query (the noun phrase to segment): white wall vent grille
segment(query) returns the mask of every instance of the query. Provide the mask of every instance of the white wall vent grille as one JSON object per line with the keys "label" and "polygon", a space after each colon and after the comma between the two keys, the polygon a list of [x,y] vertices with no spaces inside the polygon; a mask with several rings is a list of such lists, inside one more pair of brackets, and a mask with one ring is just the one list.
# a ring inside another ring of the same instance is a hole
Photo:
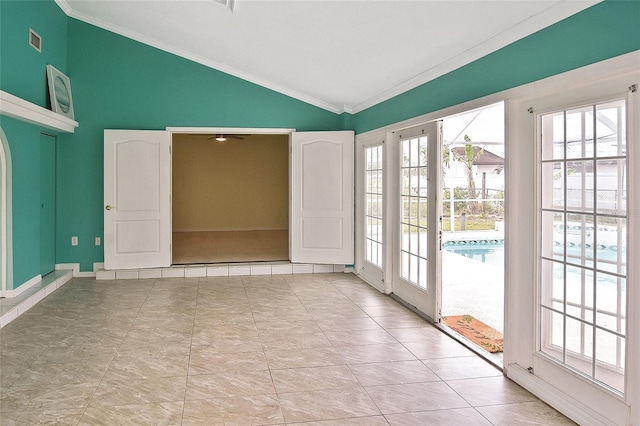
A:
{"label": "white wall vent grille", "polygon": [[30,28],[29,31],[29,45],[39,52],[41,52],[41,49],[42,39],[34,30]]}

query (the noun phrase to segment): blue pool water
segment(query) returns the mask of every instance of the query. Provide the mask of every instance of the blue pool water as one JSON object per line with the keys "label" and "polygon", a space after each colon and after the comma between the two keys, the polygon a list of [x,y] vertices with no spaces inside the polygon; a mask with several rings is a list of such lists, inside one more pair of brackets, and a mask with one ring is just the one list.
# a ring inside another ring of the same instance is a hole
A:
{"label": "blue pool water", "polygon": [[[451,241],[444,243],[443,248],[448,251],[465,257],[485,263],[501,267],[504,266],[504,240],[479,240],[477,241]],[[615,262],[619,256],[615,247],[597,247],[594,254],[592,250],[589,258],[596,258],[600,261],[606,261]],[[568,256],[573,256],[578,257],[582,254],[581,247],[568,246],[567,249]],[[587,247],[587,251],[594,249]]]}
{"label": "blue pool water", "polygon": [[504,242],[499,240],[493,240],[489,241],[470,241],[448,242],[443,245],[443,248],[448,251],[465,257],[485,263],[501,267],[504,267]]}

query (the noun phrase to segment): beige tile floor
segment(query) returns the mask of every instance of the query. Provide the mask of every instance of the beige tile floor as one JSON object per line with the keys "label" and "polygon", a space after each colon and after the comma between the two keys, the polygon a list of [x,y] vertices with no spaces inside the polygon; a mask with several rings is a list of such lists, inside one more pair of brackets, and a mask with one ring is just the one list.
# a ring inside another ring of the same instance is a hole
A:
{"label": "beige tile floor", "polygon": [[77,277],[0,331],[0,424],[140,425],[293,424],[322,425],[458,425],[572,424],[570,421],[503,376],[497,370],[387,296],[382,295],[351,274],[105,281]]}

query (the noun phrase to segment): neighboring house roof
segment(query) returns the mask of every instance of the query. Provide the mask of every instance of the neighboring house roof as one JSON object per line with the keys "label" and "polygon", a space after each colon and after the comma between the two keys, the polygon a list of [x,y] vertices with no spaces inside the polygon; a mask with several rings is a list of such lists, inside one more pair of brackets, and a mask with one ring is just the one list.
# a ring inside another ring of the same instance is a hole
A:
{"label": "neighboring house roof", "polygon": [[[476,165],[504,165],[505,159],[485,149],[479,154],[477,160],[473,163]],[[456,147],[452,149],[458,157],[465,157],[465,147]],[[478,146],[473,146],[474,156],[478,155],[478,153],[482,148]]]}

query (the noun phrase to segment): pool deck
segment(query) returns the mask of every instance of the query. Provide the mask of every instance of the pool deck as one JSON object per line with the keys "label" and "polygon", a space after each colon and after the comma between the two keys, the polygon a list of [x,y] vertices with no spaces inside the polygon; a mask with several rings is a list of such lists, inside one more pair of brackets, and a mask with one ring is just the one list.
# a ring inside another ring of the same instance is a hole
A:
{"label": "pool deck", "polygon": [[[504,327],[504,273],[503,268],[443,250],[442,255],[442,315],[447,316],[469,314],[488,325],[502,332]],[[505,234],[501,231],[466,231],[462,232],[448,233],[443,234],[443,242],[456,241],[503,240]]]}

